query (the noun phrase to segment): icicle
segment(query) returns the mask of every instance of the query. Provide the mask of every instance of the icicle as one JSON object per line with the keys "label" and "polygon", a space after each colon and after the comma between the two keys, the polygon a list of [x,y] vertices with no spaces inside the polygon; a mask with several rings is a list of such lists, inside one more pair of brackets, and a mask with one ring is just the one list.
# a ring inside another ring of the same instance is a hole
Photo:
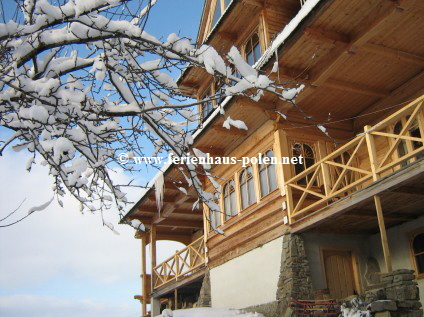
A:
{"label": "icicle", "polygon": [[156,202],[159,215],[161,210],[163,205],[164,185],[164,177],[163,173],[159,173],[155,181],[155,192]]}

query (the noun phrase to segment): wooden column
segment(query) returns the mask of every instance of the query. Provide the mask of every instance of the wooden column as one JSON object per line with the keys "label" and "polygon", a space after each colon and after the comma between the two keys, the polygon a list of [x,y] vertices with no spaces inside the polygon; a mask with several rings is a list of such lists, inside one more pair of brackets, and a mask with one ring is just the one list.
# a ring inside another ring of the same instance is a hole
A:
{"label": "wooden column", "polygon": [[178,290],[179,289],[175,288],[174,293],[174,304],[175,308],[173,309],[177,310],[178,308]]}
{"label": "wooden column", "polygon": [[[286,185],[286,182],[292,177],[291,164],[277,164],[277,178],[280,188],[281,195],[286,197],[287,212],[288,216],[289,223],[292,223],[291,214],[294,208],[294,204],[293,200],[291,187]],[[279,129],[274,132],[274,142],[277,153],[278,151],[278,156],[277,158],[278,162],[281,162],[282,157],[292,157],[291,149],[288,140],[287,134],[280,129]]]}
{"label": "wooden column", "polygon": [[209,224],[207,220],[207,213],[209,210],[206,204],[203,203],[203,225],[204,223],[203,230],[203,235],[205,250],[205,262],[206,266],[208,262],[207,248],[207,244],[209,229]]}
{"label": "wooden column", "polygon": [[148,288],[147,284],[146,265],[146,238],[144,235],[141,240],[141,262],[142,282],[142,316],[148,315],[147,314],[147,304]]}
{"label": "wooden column", "polygon": [[[378,195],[374,195],[374,199],[377,215],[379,227],[382,246],[385,263],[387,272],[391,272],[392,268],[391,257],[388,242],[384,219],[381,203],[381,199]],[[371,134],[369,133],[371,128],[369,125],[364,127],[367,146],[370,159],[371,169],[373,177],[373,181],[377,181],[380,177],[377,171],[377,155],[374,140]]]}
{"label": "wooden column", "polygon": [[374,200],[376,208],[379,227],[380,229],[380,233],[383,251],[386,268],[387,272],[392,272],[392,268],[391,257],[388,243],[386,231],[382,209],[380,197],[378,195],[374,195]]}
{"label": "wooden column", "polygon": [[152,270],[151,279],[151,289],[153,293],[156,278],[154,271],[154,267],[156,266],[156,227],[153,225],[152,224],[150,231],[150,242],[151,248],[150,246],[151,256],[151,266]]}

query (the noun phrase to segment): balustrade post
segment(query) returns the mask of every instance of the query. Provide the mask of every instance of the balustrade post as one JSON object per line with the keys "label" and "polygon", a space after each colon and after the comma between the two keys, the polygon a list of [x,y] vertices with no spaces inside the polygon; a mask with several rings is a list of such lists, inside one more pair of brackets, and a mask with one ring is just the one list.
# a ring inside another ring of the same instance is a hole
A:
{"label": "balustrade post", "polygon": [[176,251],[175,254],[175,280],[178,281],[179,271],[179,260],[178,251]]}
{"label": "balustrade post", "polygon": [[291,187],[287,184],[285,185],[286,191],[286,200],[288,216],[289,224],[293,223],[292,222],[292,212],[294,208],[293,197],[293,195]]}
{"label": "balustrade post", "polygon": [[322,162],[320,165],[322,171],[323,179],[323,184],[324,188],[325,196],[328,196],[331,191],[331,180],[329,171],[328,166],[325,162]]}

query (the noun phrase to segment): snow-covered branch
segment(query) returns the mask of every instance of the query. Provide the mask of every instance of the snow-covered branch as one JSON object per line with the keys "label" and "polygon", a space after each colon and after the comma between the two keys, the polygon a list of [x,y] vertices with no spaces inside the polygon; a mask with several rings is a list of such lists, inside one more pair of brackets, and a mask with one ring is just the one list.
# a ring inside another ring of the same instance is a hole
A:
{"label": "snow-covered branch", "polygon": [[[83,209],[92,211],[108,209],[113,202],[122,210],[127,200],[121,187],[113,183],[110,175],[111,169],[117,166],[117,154],[125,152],[137,156],[150,156],[146,141],[154,145],[154,153],[167,151],[183,157],[193,142],[192,135],[197,128],[198,114],[196,106],[199,102],[182,97],[174,79],[175,74],[190,66],[200,67],[226,84],[215,96],[208,96],[209,100],[232,95],[244,95],[257,101],[265,92],[276,94],[281,100],[292,101],[303,87],[287,89],[279,86],[245,62],[235,47],[224,58],[212,47],[205,45],[196,48],[188,39],[171,34],[162,42],[144,30],[149,12],[156,1],[149,0],[136,12],[129,11],[127,0],[71,0],[61,5],[54,5],[47,0],[24,0],[19,2],[21,11],[16,20],[0,24],[0,126],[13,131],[13,137],[0,141],[0,156],[6,147],[12,146],[16,151],[25,150],[32,154],[27,169],[38,159],[48,167],[54,182],[54,191],[60,204],[60,197],[69,193],[79,200]],[[186,164],[184,172],[189,183],[211,210],[215,210],[214,195],[204,192],[197,174],[202,167]],[[227,123],[244,128],[242,123],[233,120]],[[134,172],[135,166],[127,165],[123,169]],[[213,181],[205,167],[204,174]]]}

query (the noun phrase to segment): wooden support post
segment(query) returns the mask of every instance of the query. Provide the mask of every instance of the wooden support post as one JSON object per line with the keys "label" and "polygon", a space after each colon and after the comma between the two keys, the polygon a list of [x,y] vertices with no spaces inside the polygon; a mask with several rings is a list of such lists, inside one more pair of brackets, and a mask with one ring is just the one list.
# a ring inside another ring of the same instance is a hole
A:
{"label": "wooden support post", "polygon": [[141,240],[141,261],[142,281],[142,316],[148,315],[147,314],[147,296],[149,296],[148,291],[147,281],[146,268],[146,238],[144,235]]}
{"label": "wooden support post", "polygon": [[274,132],[274,155],[276,158],[278,163],[276,167],[277,177],[278,186],[279,186],[281,194],[283,197],[285,195],[284,176],[284,168],[282,164],[282,158],[283,156],[287,156],[289,155],[282,150],[281,138],[286,136],[282,135],[281,136],[281,132],[282,131],[278,130]]}
{"label": "wooden support post", "polygon": [[156,227],[153,225],[152,224],[150,231],[150,240],[151,248],[150,246],[151,256],[151,266],[152,270],[151,279],[151,289],[153,292],[154,288],[154,287],[157,277],[155,276],[154,267],[156,267]]}
{"label": "wooden support post", "polygon": [[209,229],[209,224],[207,220],[207,213],[209,210],[205,203],[204,205],[203,203],[203,220],[204,224],[203,233],[204,244],[205,252],[204,256],[205,258],[205,265],[209,264],[208,263],[207,245]]}
{"label": "wooden support post", "polygon": [[391,257],[388,242],[386,231],[382,209],[380,197],[376,194],[374,197],[375,206],[376,206],[378,222],[380,231],[381,240],[383,251],[386,268],[386,269],[388,273],[392,272],[392,268]]}
{"label": "wooden support post", "polygon": [[[390,252],[388,242],[383,213],[381,204],[381,200],[379,196],[375,194],[374,199],[376,209],[380,233],[381,241],[384,257],[387,272],[391,272],[392,268]],[[367,146],[370,159],[371,169],[374,181],[376,181],[380,178],[377,172],[377,168],[378,164],[377,159],[377,155],[374,141],[372,136],[369,132],[371,126],[366,126],[364,127]]]}
{"label": "wooden support post", "polygon": [[[286,183],[292,176],[291,164],[278,164],[277,167],[278,174],[277,177],[281,191],[281,195],[286,197],[287,212],[288,216],[289,224],[293,221],[291,215],[294,208],[294,204],[291,187]],[[291,149],[290,145],[288,141],[287,135],[283,130],[278,130],[274,132],[276,154],[280,163],[283,157],[291,157],[292,155]]]}
{"label": "wooden support post", "polygon": [[178,290],[179,289],[175,288],[174,293],[174,304],[175,308],[173,309],[177,310],[178,308]]}

